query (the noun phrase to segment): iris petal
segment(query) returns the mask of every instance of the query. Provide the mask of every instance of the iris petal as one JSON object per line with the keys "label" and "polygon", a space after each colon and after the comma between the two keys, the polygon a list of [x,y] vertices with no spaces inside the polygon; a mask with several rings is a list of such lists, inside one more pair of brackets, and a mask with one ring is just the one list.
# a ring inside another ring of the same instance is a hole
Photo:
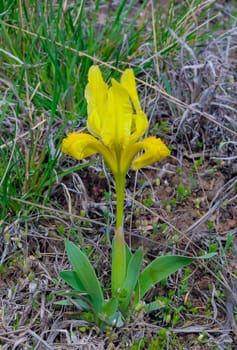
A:
{"label": "iris petal", "polygon": [[143,136],[148,127],[148,120],[146,114],[143,112],[141,111],[136,114],[133,115],[133,121],[132,126],[133,124],[132,132],[130,137],[130,141],[131,143],[136,142],[139,138]]}
{"label": "iris petal", "polygon": [[100,70],[98,66],[92,66],[89,71],[88,78],[88,83],[85,90],[85,95],[87,102],[88,117],[87,122],[87,127],[89,132],[96,137],[100,137],[101,129],[103,126],[103,120],[104,114],[106,110],[107,101],[108,85],[104,81]]}
{"label": "iris petal", "polygon": [[146,115],[141,109],[141,108],[137,92],[135,79],[134,74],[132,69],[126,69],[122,75],[121,80],[121,85],[126,89],[128,93],[135,110],[135,112],[133,115],[133,120],[131,132],[131,142],[135,142],[136,141],[142,136],[143,136],[148,127],[148,120]]}
{"label": "iris petal", "polygon": [[144,153],[133,161],[132,166],[134,170],[137,170],[141,168],[154,163],[170,155],[170,151],[168,148],[161,140],[151,136],[147,138],[142,141],[137,143],[140,147],[140,149],[144,149]]}
{"label": "iris petal", "polygon": [[72,132],[74,133],[69,133],[65,139],[63,139],[62,150],[62,152],[73,157],[74,158],[78,160],[81,160],[88,157],[98,153],[98,150],[94,147],[98,142],[94,137],[88,134],[84,133],[76,133]]}
{"label": "iris petal", "polygon": [[62,152],[78,160],[82,160],[83,159],[99,153],[103,156],[108,165],[111,169],[113,173],[117,173],[117,161],[113,153],[99,141],[91,135],[84,133],[78,133],[74,132],[68,134],[66,138],[63,139]]}
{"label": "iris petal", "polygon": [[102,139],[105,144],[109,147],[114,147],[118,151],[124,148],[128,145],[130,141],[130,137],[132,122],[132,115],[133,111],[127,91],[116,81],[112,79],[112,86],[108,92],[108,111],[105,115],[105,120],[104,127],[102,130]]}
{"label": "iris petal", "polygon": [[126,69],[122,75],[121,80],[121,85],[127,90],[130,97],[132,101],[136,111],[137,112],[141,111],[140,103],[139,100],[137,92],[134,74],[132,69]]}

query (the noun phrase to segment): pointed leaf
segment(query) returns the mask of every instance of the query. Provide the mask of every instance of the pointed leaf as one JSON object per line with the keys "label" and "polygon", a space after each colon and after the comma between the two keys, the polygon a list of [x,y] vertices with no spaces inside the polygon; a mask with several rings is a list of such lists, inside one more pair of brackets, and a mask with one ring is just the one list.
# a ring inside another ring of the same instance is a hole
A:
{"label": "pointed leaf", "polygon": [[171,274],[175,272],[181,268],[191,263],[196,260],[205,259],[213,257],[216,253],[211,253],[198,257],[176,256],[162,256],[157,258],[146,267],[140,275],[138,284],[136,290],[135,301],[137,302],[142,299],[145,294],[157,283]]}
{"label": "pointed leaf", "polygon": [[152,312],[158,310],[159,310],[165,307],[165,305],[161,302],[158,300],[156,300],[152,302],[144,305],[143,309],[145,312],[146,313]]}
{"label": "pointed leaf", "polygon": [[128,307],[131,300],[132,294],[134,290],[137,283],[141,266],[143,257],[143,249],[140,247],[131,257],[128,265],[126,278],[123,285],[122,290],[122,294],[125,290],[124,297],[120,304],[120,308],[123,313],[126,313]]}
{"label": "pointed leaf", "polygon": [[103,307],[103,313],[105,313],[107,318],[109,319],[111,317],[116,313],[118,305],[118,300],[116,298],[112,298],[108,300]]}
{"label": "pointed leaf", "polygon": [[74,244],[68,240],[66,240],[65,245],[68,257],[84,289],[88,294],[94,307],[97,312],[101,312],[104,302],[104,298],[102,290],[100,284],[96,275],[94,269],[86,255]]}
{"label": "pointed leaf", "polygon": [[73,301],[72,301],[68,299],[62,299],[62,300],[54,302],[55,305],[68,306],[72,306],[76,304],[78,304],[84,312],[85,311],[89,311],[91,309],[90,304],[87,304],[89,303],[81,299],[73,299]]}
{"label": "pointed leaf", "polygon": [[128,264],[132,256],[132,253],[128,245],[126,243],[125,245],[126,259],[126,267],[128,267]]}
{"label": "pointed leaf", "polygon": [[74,270],[65,270],[60,272],[59,273],[60,277],[69,285],[75,290],[79,291],[80,292],[84,292],[86,291],[80,280],[78,275],[77,274]]}
{"label": "pointed leaf", "polygon": [[67,306],[73,306],[73,304],[70,300],[66,299],[64,299],[54,302],[54,305]]}
{"label": "pointed leaf", "polygon": [[108,319],[107,323],[113,327],[115,327],[119,328],[123,326],[124,324],[124,320],[120,312],[116,312],[115,314]]}

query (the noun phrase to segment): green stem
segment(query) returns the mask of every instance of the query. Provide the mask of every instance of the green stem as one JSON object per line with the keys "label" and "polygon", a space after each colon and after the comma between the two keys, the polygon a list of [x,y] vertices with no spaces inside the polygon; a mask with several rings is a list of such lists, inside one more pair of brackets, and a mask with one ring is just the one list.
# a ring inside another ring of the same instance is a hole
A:
{"label": "green stem", "polygon": [[111,281],[112,287],[112,296],[117,294],[121,288],[124,282],[126,275],[126,250],[124,238],[123,227],[124,198],[125,180],[125,174],[116,174],[115,178],[116,184],[116,228],[115,235],[113,240],[112,249],[112,277]]}
{"label": "green stem", "polygon": [[125,175],[120,173],[115,176],[116,188],[116,229],[123,227],[123,223],[124,205],[124,200],[125,182]]}

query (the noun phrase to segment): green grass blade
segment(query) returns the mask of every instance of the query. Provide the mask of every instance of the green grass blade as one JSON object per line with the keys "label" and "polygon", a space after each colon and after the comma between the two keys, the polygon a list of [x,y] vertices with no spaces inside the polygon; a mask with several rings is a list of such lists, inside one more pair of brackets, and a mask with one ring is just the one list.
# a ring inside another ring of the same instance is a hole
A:
{"label": "green grass blade", "polygon": [[66,240],[65,245],[68,257],[75,271],[78,276],[81,283],[85,290],[88,294],[94,307],[96,312],[101,312],[102,308],[104,304],[104,298],[102,290],[100,284],[96,275],[94,269],[86,255],[74,244],[68,240]]}
{"label": "green grass blade", "polygon": [[146,267],[141,274],[139,278],[139,282],[136,289],[135,301],[137,302],[157,283],[171,274],[175,272],[181,268],[197,260],[211,258],[216,254],[214,253],[210,253],[199,257],[175,256],[162,256],[157,258]]}

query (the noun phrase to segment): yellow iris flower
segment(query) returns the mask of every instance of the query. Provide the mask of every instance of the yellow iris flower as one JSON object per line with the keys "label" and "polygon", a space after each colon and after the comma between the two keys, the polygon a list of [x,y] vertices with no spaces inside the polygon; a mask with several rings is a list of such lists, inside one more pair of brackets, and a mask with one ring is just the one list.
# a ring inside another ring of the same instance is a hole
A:
{"label": "yellow iris flower", "polygon": [[[127,69],[123,72],[120,83],[112,79],[110,88],[104,81],[101,72],[98,66],[92,66],[89,71],[88,83],[86,87],[85,94],[88,105],[88,111],[87,128],[90,133],[71,133],[63,140],[62,151],[78,160],[100,153],[104,158],[109,167],[110,167],[115,178],[116,188],[116,229],[113,241],[112,250],[112,295],[116,295],[117,291],[119,291],[125,280],[127,268],[126,261],[126,248],[123,231],[123,215],[124,193],[126,173],[131,165],[136,170],[153,163],[169,155],[170,152],[166,145],[158,138],[150,137],[140,140],[149,126],[147,117],[141,108],[136,88],[135,78],[132,69]],[[142,151],[141,155],[136,158],[136,155]]]}
{"label": "yellow iris flower", "polygon": [[[136,88],[134,74],[132,69],[127,69],[123,72],[120,83],[112,79],[110,88],[104,81],[101,72],[98,66],[92,66],[89,71],[88,83],[85,91],[85,95],[88,105],[88,111],[87,128],[90,133],[69,133],[67,137],[63,140],[62,152],[69,155],[78,160],[100,153],[104,158],[106,162],[111,169],[115,177],[119,174],[125,176],[130,166],[136,170],[160,160],[170,154],[169,150],[163,142],[158,138],[152,137],[148,137],[140,141],[148,127],[148,121],[147,117],[141,108]],[[140,151],[144,151],[141,155],[135,158]]]}

